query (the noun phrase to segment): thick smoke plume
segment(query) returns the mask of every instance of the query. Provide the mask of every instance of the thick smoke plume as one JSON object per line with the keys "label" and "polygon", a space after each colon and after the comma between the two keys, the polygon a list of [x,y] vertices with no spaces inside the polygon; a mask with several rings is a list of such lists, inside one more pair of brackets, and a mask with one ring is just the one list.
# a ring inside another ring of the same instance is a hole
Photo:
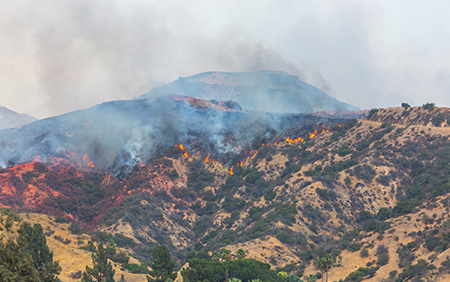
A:
{"label": "thick smoke plume", "polygon": [[[232,25],[217,32],[207,32],[194,19],[195,15],[176,9],[162,11],[158,5],[147,2],[133,1],[108,1],[104,0],[92,1],[38,1],[18,1],[6,7],[0,14],[5,16],[0,22],[0,40],[11,43],[11,48],[2,60],[7,65],[11,65],[13,80],[4,75],[0,75],[0,81],[8,90],[0,103],[9,105],[14,110],[28,113],[39,118],[62,114],[71,111],[89,107],[101,102],[120,99],[127,99],[149,92],[152,88],[171,81],[180,76],[186,76],[210,70],[225,71],[251,71],[264,69],[281,70],[303,78],[305,72],[238,26]],[[173,19],[179,19],[175,29]],[[14,51],[13,45],[20,47]]]}

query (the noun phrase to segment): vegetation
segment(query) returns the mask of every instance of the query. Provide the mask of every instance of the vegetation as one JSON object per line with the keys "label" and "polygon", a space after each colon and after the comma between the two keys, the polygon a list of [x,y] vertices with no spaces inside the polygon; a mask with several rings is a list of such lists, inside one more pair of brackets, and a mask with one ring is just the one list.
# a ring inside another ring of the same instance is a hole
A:
{"label": "vegetation", "polygon": [[153,258],[154,262],[151,265],[152,271],[148,272],[150,276],[147,276],[147,282],[165,282],[168,278],[173,280],[176,278],[177,274],[173,272],[175,266],[175,262],[170,259],[170,251],[164,246],[160,245],[153,248],[152,253]]}
{"label": "vegetation", "polygon": [[99,242],[96,252],[92,254],[92,259],[93,267],[91,268],[87,266],[85,271],[83,272],[83,276],[81,282],[114,282],[115,280],[113,279],[115,272],[111,264],[108,260],[106,250],[103,246],[103,244]]}

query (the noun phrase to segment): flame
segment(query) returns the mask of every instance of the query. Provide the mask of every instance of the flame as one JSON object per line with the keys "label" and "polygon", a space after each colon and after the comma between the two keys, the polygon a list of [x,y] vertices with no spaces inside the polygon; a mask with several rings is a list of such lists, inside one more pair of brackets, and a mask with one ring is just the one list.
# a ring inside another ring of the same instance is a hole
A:
{"label": "flame", "polygon": [[245,162],[247,162],[248,161],[250,157],[248,156]]}
{"label": "flame", "polygon": [[315,132],[309,134],[309,138],[311,139],[316,136],[317,132],[317,130],[313,131]]}
{"label": "flame", "polygon": [[183,151],[185,151],[185,147],[181,144],[179,144],[178,147]]}
{"label": "flame", "polygon": [[240,163],[240,166],[244,165],[243,164],[242,160]]}
{"label": "flame", "polygon": [[185,152],[184,155],[187,159],[189,157],[187,152]]}
{"label": "flame", "polygon": [[83,161],[85,161],[89,167],[93,168],[94,167],[95,167],[92,161],[88,162],[86,159],[88,155],[86,153],[83,157]]}
{"label": "flame", "polygon": [[235,166],[232,166],[229,171],[230,176],[231,175],[234,175],[233,171],[233,167]]}
{"label": "flame", "polygon": [[75,156],[76,155],[75,152],[72,152],[68,154]]}
{"label": "flame", "polygon": [[276,145],[278,141],[277,139],[277,141],[272,145]]}
{"label": "flame", "polygon": [[140,163],[140,167],[144,166],[143,165],[141,160]]}
{"label": "flame", "polygon": [[209,156],[207,156],[205,160],[205,162],[206,164],[209,160]]}

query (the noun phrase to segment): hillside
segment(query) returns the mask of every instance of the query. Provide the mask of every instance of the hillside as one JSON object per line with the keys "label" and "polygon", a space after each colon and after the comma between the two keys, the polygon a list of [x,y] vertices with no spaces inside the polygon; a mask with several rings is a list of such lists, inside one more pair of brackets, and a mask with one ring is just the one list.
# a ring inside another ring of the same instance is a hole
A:
{"label": "hillside", "polygon": [[333,98],[317,88],[298,79],[298,77],[284,72],[263,70],[264,71],[230,73],[226,72],[208,72],[186,77],[181,77],[177,80],[152,90],[138,98],[149,98],[175,94],[209,100],[213,99],[221,101],[224,100],[230,100],[235,101],[247,109],[252,110],[285,113],[315,113],[319,111],[337,111],[341,112],[352,111],[357,111],[357,108],[346,103],[341,102]]}
{"label": "hillside", "polygon": [[36,121],[37,119],[28,115],[24,114],[20,114],[10,110],[8,108],[0,106],[0,130],[17,127]]}
{"label": "hillside", "polygon": [[[449,203],[450,181],[450,113],[448,109],[426,105],[422,107],[377,109],[369,111],[366,118],[338,121],[327,119],[325,124],[291,126],[273,134],[273,139],[255,137],[247,147],[242,147],[235,153],[209,155],[204,142],[193,141],[168,147],[148,162],[136,166],[120,179],[102,170],[82,168],[58,159],[44,164],[37,160],[0,171],[2,204],[17,209],[64,216],[82,224],[89,232],[100,231],[130,239],[127,252],[137,260],[151,262],[150,249],[157,244],[167,245],[180,268],[190,258],[208,258],[212,252],[227,247],[234,255],[239,247],[245,250],[248,257],[269,263],[276,269],[303,276],[318,272],[312,261],[328,253],[337,258],[336,264],[329,272],[329,281],[360,281],[383,281],[408,281],[420,278],[432,281],[448,281],[450,229]],[[74,265],[69,272],[82,270],[79,265]]]}

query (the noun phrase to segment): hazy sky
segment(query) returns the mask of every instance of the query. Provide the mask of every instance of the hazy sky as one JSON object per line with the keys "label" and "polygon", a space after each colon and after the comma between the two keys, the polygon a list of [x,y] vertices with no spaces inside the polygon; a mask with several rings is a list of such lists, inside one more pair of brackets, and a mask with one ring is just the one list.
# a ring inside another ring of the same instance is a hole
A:
{"label": "hazy sky", "polygon": [[399,106],[404,101],[416,106],[431,101],[440,106],[450,106],[450,1],[415,1],[314,0],[196,1],[102,0],[0,0],[0,104],[15,111],[42,118],[92,106],[101,102],[138,96],[161,84],[170,82],[181,76],[187,76],[206,71],[247,71],[265,69],[276,69],[299,75],[301,79],[318,87],[337,99],[364,109],[379,107]]}

